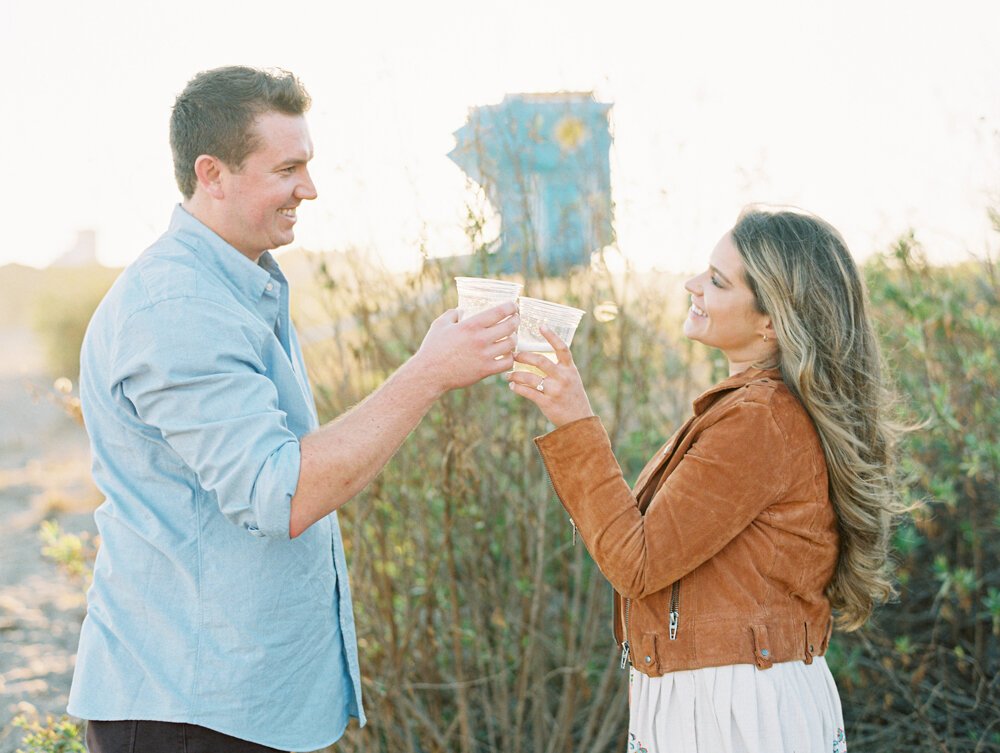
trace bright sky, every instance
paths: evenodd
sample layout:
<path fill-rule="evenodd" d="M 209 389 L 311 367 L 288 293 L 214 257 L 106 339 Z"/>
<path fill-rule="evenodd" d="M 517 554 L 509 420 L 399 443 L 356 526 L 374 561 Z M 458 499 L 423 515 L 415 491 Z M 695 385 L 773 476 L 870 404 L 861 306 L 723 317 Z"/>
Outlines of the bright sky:
<path fill-rule="evenodd" d="M 320 197 L 300 211 L 296 244 L 315 250 L 369 247 L 395 268 L 414 265 L 421 237 L 435 255 L 468 251 L 461 225 L 468 196 L 462 171 L 445 157 L 471 106 L 498 103 L 506 92 L 593 90 L 600 101 L 613 102 L 612 186 L 619 246 L 637 266 L 688 272 L 702 267 L 712 247 L 747 201 L 790 203 L 815 211 L 840 228 L 860 258 L 913 226 L 935 261 L 960 260 L 1000 245 L 985 217 L 986 206 L 1000 194 L 1000 3 L 990 0 L 940 3 L 894 0 L 712 2 L 549 0 L 369 0 L 278 3 L 195 0 L 4 0 L 0 5 L 0 64 L 5 72 L 0 141 L 6 174 L 0 199 L 5 233 L 0 260 L 44 266 L 70 247 L 78 229 L 95 228 L 102 263 L 125 265 L 163 231 L 179 194 L 173 181 L 167 133 L 170 107 L 187 80 L 199 70 L 235 63 L 291 69 L 303 80 L 315 100 L 309 120 L 317 155 L 312 166 Z"/>

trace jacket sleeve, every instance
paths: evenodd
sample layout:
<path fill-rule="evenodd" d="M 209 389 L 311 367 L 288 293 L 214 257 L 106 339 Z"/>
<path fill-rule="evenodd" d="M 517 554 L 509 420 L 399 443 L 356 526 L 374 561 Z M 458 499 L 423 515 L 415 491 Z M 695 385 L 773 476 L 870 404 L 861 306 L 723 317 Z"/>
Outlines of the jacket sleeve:
<path fill-rule="evenodd" d="M 587 548 L 616 591 L 629 598 L 640 598 L 666 588 L 716 554 L 757 518 L 771 504 L 782 496 L 784 473 L 774 473 L 785 454 L 786 441 L 767 404 L 743 400 L 725 409 L 715 422 L 703 429 L 643 512 L 624 479 L 601 421 L 596 416 L 568 424 L 535 440 L 558 496 L 574 521 Z"/>

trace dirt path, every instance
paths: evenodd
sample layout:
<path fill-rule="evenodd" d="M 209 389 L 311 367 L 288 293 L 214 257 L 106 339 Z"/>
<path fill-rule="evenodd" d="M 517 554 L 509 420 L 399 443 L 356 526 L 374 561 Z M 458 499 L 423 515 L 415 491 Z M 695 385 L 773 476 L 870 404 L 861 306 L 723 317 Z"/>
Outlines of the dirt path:
<path fill-rule="evenodd" d="M 92 510 L 100 498 L 90 482 L 87 438 L 83 429 L 47 396 L 54 396 L 51 379 L 44 374 L 40 351 L 29 330 L 0 328 L 0 465 L 0 753 L 13 753 L 21 738 L 21 731 L 12 728 L 10 722 L 18 713 L 62 715 L 65 710 L 80 625 L 85 607 L 83 585 L 70 579 L 41 556 L 38 524 L 45 519 L 55 519 L 66 532 L 94 532 Z"/>

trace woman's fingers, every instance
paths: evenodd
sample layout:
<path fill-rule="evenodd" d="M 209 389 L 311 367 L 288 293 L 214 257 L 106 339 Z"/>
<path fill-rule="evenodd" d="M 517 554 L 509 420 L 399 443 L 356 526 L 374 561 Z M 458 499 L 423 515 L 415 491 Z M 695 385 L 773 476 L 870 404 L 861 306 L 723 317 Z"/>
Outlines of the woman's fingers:
<path fill-rule="evenodd" d="M 511 371 L 506 376 L 507 380 L 513 385 L 521 386 L 539 393 L 543 393 L 547 388 L 555 383 L 555 378 L 547 375 L 543 376 L 527 371 Z M 542 385 L 540 389 L 538 385 Z"/>
<path fill-rule="evenodd" d="M 537 405 L 544 394 L 543 392 L 538 390 L 537 387 L 529 386 L 524 383 L 511 380 L 508 387 L 517 394 L 529 400 Z M 541 379 L 536 376 L 536 380 Z"/>
<path fill-rule="evenodd" d="M 527 351 L 515 352 L 515 360 L 522 363 L 532 366 L 542 371 L 548 376 L 554 373 L 556 366 L 549 358 L 538 353 Z"/>
<path fill-rule="evenodd" d="M 573 363 L 572 356 L 568 346 L 551 330 L 544 324 L 539 326 L 539 331 L 552 346 L 557 357 L 558 364 L 569 365 Z"/>

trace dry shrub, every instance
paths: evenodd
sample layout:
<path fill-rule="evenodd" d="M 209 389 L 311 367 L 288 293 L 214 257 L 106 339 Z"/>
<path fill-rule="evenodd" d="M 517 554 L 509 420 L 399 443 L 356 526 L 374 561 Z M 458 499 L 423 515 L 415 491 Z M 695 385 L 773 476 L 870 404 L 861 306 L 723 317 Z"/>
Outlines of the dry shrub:
<path fill-rule="evenodd" d="M 341 511 L 351 564 L 369 727 L 349 733 L 337 750 L 446 751 L 612 751 L 623 747 L 627 710 L 627 683 L 611 633 L 611 590 L 580 543 L 574 546 L 570 523 L 552 490 L 531 439 L 550 429 L 533 405 L 516 397 L 499 376 L 441 399 L 371 486 Z M 575 305 L 588 311 L 573 342 L 574 357 L 586 377 L 593 402 L 615 441 L 627 476 L 634 479 L 649 454 L 689 409 L 690 400 L 709 378 L 709 364 L 701 363 L 701 379 L 694 379 L 692 350 L 678 347 L 677 330 L 687 299 L 678 280 L 656 276 L 613 276 L 600 259 L 564 279 L 537 277 L 525 281 L 525 294 Z M 307 349 L 323 417 L 336 416 L 369 393 L 418 346 L 431 320 L 456 302 L 451 272 L 444 263 L 428 262 L 420 274 L 405 278 L 384 275 L 356 260 L 335 275 L 325 274 L 331 327 Z"/>

